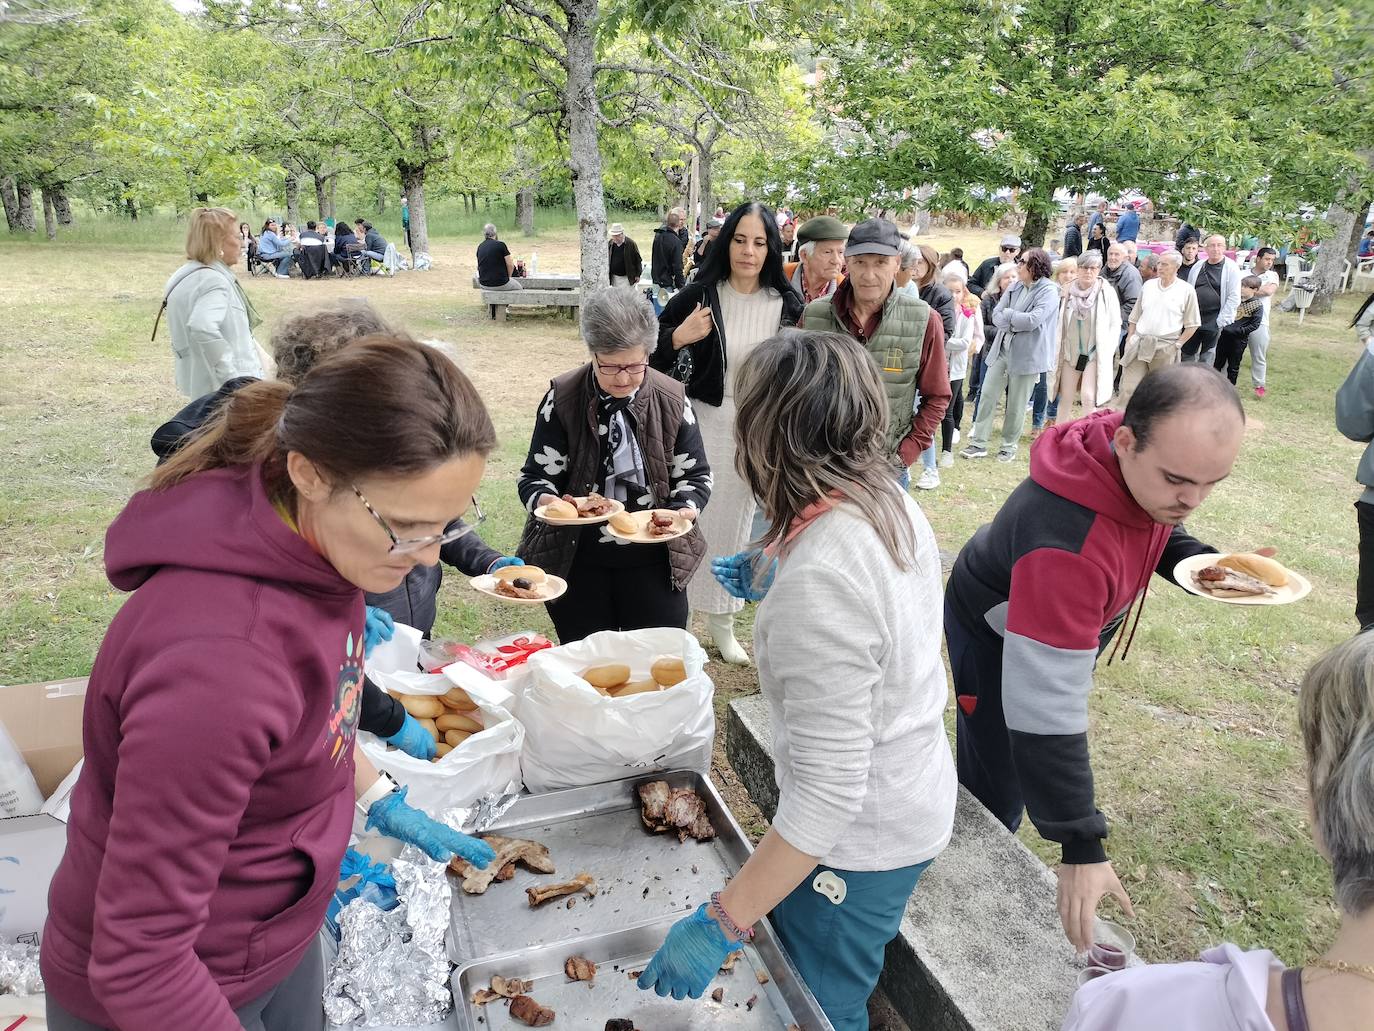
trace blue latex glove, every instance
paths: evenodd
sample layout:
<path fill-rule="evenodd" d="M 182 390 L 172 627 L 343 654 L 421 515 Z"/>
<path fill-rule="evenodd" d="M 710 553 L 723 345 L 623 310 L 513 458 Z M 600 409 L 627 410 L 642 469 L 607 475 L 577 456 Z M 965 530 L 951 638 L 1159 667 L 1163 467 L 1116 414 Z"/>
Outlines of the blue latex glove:
<path fill-rule="evenodd" d="M 502 557 L 493 562 L 488 572 L 493 572 L 498 569 L 510 566 L 522 566 L 526 564 L 524 560 L 518 556 Z"/>
<path fill-rule="evenodd" d="M 759 550 L 749 550 L 727 557 L 714 557 L 711 563 L 711 572 L 727 593 L 736 598 L 756 602 L 762 600 L 773 583 L 776 571 L 776 559 L 768 558 Z M 761 563 L 767 564 L 761 576 L 756 577 L 756 566 Z"/>
<path fill-rule="evenodd" d="M 729 940 L 716 920 L 707 914 L 707 906 L 703 903 L 692 914 L 673 924 L 665 940 L 639 978 L 637 984 L 640 989 L 652 989 L 661 997 L 672 995 L 674 999 L 700 998 L 730 953 L 742 949 L 743 942 Z"/>
<path fill-rule="evenodd" d="M 364 634 L 364 655 L 368 654 L 378 644 L 391 640 L 394 635 L 395 625 L 393 617 L 386 610 L 373 606 L 366 606 Z"/>
<path fill-rule="evenodd" d="M 402 725 L 396 733 L 383 739 L 391 744 L 417 759 L 426 760 L 434 759 L 437 743 L 432 735 L 410 714 L 406 713 Z"/>
<path fill-rule="evenodd" d="M 446 862 L 455 854 L 478 868 L 484 868 L 496 857 L 493 849 L 485 842 L 452 829 L 407 804 L 405 800 L 408 788 L 402 788 L 376 801 L 369 809 L 366 828 L 419 847 L 436 861 Z"/>

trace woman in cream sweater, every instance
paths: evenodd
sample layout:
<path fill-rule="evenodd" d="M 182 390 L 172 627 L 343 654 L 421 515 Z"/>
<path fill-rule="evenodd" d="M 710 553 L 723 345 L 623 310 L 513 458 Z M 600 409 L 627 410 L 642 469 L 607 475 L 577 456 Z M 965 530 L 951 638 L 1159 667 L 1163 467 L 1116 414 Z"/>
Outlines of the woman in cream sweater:
<path fill-rule="evenodd" d="M 867 1029 L 866 1002 L 881 972 L 885 946 L 895 936 L 908 899 L 922 874 L 951 838 L 957 785 L 942 713 L 948 696 L 940 649 L 940 563 L 932 530 L 915 502 L 895 485 L 886 454 L 887 403 L 877 368 L 862 345 L 844 335 L 793 330 L 758 345 L 737 369 L 735 439 L 738 471 L 772 524 L 763 538 L 765 550 L 716 561 L 712 569 L 732 596 L 762 597 L 755 633 L 760 684 L 771 710 L 779 801 L 772 827 L 738 874 L 695 913 L 676 924 L 640 979 L 640 986 L 679 998 L 700 996 L 728 953 L 740 947 L 755 922 L 768 915 L 791 957 L 837 1031 Z"/>

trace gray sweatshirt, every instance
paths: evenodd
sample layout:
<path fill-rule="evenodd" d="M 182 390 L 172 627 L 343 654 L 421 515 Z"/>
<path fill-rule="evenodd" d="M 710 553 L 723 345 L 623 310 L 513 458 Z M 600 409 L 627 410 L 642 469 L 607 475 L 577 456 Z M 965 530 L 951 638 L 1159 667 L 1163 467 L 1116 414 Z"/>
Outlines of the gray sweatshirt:
<path fill-rule="evenodd" d="M 1374 504 L 1374 304 L 1370 304 L 1355 327 L 1358 338 L 1365 343 L 1355 366 L 1337 392 L 1335 406 L 1336 427 L 1345 437 L 1367 444 L 1357 468 L 1356 478 L 1366 489 L 1359 500 L 1366 504 Z"/>
<path fill-rule="evenodd" d="M 889 871 L 929 860 L 945 848 L 952 831 L 957 781 L 942 717 L 948 695 L 941 653 L 942 601 L 940 560 L 931 528 L 913 499 L 903 495 L 917 544 L 915 568 L 902 572 L 896 567 L 874 529 L 851 505 L 841 504 L 805 527 L 779 565 L 775 580 L 758 611 L 755 636 L 761 689 L 770 706 L 779 803 L 773 826 L 789 844 L 839 870 Z"/>

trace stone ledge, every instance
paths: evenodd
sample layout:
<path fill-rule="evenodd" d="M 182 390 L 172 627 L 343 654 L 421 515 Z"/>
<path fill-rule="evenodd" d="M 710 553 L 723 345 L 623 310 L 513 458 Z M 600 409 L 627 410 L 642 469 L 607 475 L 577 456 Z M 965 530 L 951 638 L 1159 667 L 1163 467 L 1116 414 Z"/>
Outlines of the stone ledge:
<path fill-rule="evenodd" d="M 898 937 L 888 946 L 881 986 L 910 1027 L 924 1031 L 1058 1031 L 1074 991 L 1078 971 L 1071 948 L 1061 930 L 1056 909 L 1056 881 L 1052 872 L 961 787 L 952 841 L 927 872 L 908 904 Z M 726 715 L 726 752 L 728 760 L 760 809 L 771 818 L 778 802 L 771 753 L 771 729 L 767 705 L 761 695 L 731 701 Z"/>

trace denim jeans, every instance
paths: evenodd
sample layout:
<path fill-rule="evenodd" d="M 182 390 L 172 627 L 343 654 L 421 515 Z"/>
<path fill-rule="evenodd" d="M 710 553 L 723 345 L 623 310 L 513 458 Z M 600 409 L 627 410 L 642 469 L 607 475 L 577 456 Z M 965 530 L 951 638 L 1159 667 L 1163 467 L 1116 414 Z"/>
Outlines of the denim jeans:
<path fill-rule="evenodd" d="M 360 255 L 364 258 L 364 269 L 370 273 L 373 261 L 382 262 L 385 256 L 374 251 L 363 250 Z"/>
<path fill-rule="evenodd" d="M 1043 428 L 1046 418 L 1048 403 L 1048 373 L 1041 373 L 1036 381 L 1032 394 L 1032 428 L 1036 430 Z"/>
<path fill-rule="evenodd" d="M 284 252 L 279 254 L 264 255 L 260 254 L 259 257 L 263 262 L 275 262 L 277 275 L 288 275 L 295 255 L 291 252 Z"/>

